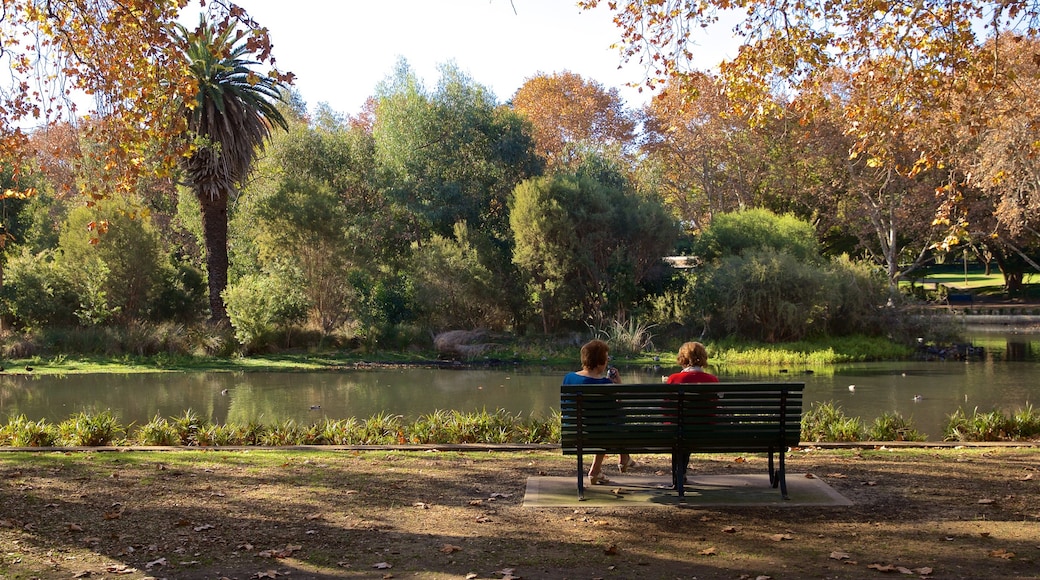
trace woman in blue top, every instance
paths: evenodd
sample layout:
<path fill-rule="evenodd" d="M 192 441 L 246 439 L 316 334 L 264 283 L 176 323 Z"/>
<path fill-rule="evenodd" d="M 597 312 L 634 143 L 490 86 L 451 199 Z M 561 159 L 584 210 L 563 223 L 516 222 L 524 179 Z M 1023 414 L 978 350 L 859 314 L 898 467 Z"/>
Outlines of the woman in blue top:
<path fill-rule="evenodd" d="M 568 373 L 563 380 L 563 384 L 620 384 L 621 380 L 616 369 L 608 366 L 609 358 L 609 346 L 602 340 L 594 339 L 581 347 L 581 358 L 582 370 Z M 605 454 L 596 454 L 590 468 L 588 476 L 591 484 L 607 484 L 612 483 L 602 472 L 602 465 L 605 458 Z M 628 454 L 621 454 L 619 461 L 619 469 L 622 473 L 637 465 Z"/>

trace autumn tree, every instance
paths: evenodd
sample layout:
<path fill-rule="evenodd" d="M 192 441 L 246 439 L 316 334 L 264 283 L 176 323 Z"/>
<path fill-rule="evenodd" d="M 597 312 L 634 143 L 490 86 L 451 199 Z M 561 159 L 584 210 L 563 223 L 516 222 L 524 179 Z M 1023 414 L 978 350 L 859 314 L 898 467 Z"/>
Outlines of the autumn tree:
<path fill-rule="evenodd" d="M 688 100 L 679 88 L 667 88 L 653 98 L 642 112 L 643 139 L 641 149 L 645 156 L 640 161 L 640 171 L 651 176 L 649 180 L 690 231 L 698 231 L 707 225 L 714 214 L 750 207 L 764 207 L 780 213 L 794 212 L 807 219 L 815 219 L 817 200 L 834 183 L 833 168 L 828 165 L 827 154 L 804 137 L 808 131 L 789 111 L 789 106 L 780 107 L 782 115 L 757 124 L 734 112 L 716 77 L 708 72 L 689 77 L 698 96 Z"/>
<path fill-rule="evenodd" d="M 989 72 L 956 102 L 967 121 L 955 126 L 959 147 L 955 167 L 965 176 L 957 185 L 956 196 L 946 206 L 950 211 L 946 221 L 951 234 L 943 241 L 942 248 L 951 251 L 962 245 L 980 255 L 980 259 L 993 258 L 1004 275 L 1006 291 L 1013 293 L 1020 291 L 1025 269 L 1039 270 L 1040 225 L 1040 144 L 1036 139 L 1036 131 L 1040 124 L 1036 103 L 1040 96 L 1040 40 L 1017 37 L 1007 44 L 1008 50 L 998 51 L 989 45 L 981 48 L 981 65 Z M 992 89 L 996 85 L 1003 87 L 999 92 Z"/>
<path fill-rule="evenodd" d="M 635 123 L 630 112 L 626 110 L 617 89 L 607 89 L 593 80 L 587 80 L 575 73 L 565 71 L 558 73 L 537 75 L 527 79 L 511 99 L 513 108 L 531 122 L 537 154 L 545 159 L 548 170 L 560 170 L 572 167 L 577 158 L 577 147 L 583 144 L 595 147 L 629 147 L 633 144 Z"/>
<path fill-rule="evenodd" d="M 33 157 L 34 144 L 30 141 L 28 126 L 44 127 L 52 124 L 89 118 L 88 138 L 98 145 L 90 152 L 107 186 L 86 188 L 83 193 L 103 197 L 113 192 L 130 191 L 140 175 L 169 173 L 190 144 L 182 140 L 187 120 L 179 111 L 183 103 L 193 100 L 198 88 L 185 59 L 175 23 L 189 0 L 3 0 L 3 18 L 0 22 L 0 57 L 7 75 L 0 89 L 0 158 L 7 168 L 27 168 L 23 161 Z M 271 65 L 266 74 L 285 81 L 292 78 L 275 70 L 267 31 L 249 17 L 243 9 L 225 0 L 207 3 L 207 11 L 218 28 L 238 28 L 258 61 Z"/>
<path fill-rule="evenodd" d="M 913 182 L 923 170 L 950 165 L 951 132 L 928 129 L 966 121 L 953 105 L 957 98 L 988 78 L 980 47 L 988 41 L 994 54 L 1003 54 L 1019 33 L 1033 39 L 1040 21 L 1040 4 L 1034 0 L 924 0 L 907 4 L 878 3 L 865 0 L 828 3 L 791 3 L 781 0 L 751 0 L 738 6 L 724 0 L 666 0 L 659 2 L 626 1 L 608 3 L 620 28 L 622 58 L 643 63 L 647 72 L 646 84 L 655 89 L 668 82 L 692 91 L 697 72 L 691 65 L 699 32 L 716 26 L 723 15 L 736 18 L 733 34 L 743 42 L 734 58 L 719 62 L 719 75 L 735 110 L 760 120 L 776 115 L 777 94 L 802 104 L 801 114 L 807 118 L 815 115 L 816 96 L 827 93 L 835 70 L 847 75 L 842 84 L 861 97 L 843 107 L 840 128 L 851 140 L 850 159 L 861 159 L 871 170 L 882 170 L 900 182 Z M 951 172 L 940 190 L 953 207 L 957 201 L 956 175 Z M 985 83 L 997 95 L 1010 90 L 1006 83 Z M 599 0 L 584 0 L 578 4 L 588 10 L 600 4 Z"/>

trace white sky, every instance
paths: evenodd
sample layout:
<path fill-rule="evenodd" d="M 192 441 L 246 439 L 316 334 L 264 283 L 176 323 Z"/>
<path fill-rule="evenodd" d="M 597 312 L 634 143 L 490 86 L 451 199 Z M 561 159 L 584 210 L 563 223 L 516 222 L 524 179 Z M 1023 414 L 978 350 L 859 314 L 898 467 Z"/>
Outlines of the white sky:
<path fill-rule="evenodd" d="M 630 107 L 638 108 L 652 96 L 624 85 L 644 80 L 644 72 L 638 64 L 630 64 L 619 70 L 620 54 L 609 46 L 621 37 L 609 11 L 602 7 L 586 12 L 580 11 L 573 0 L 504 0 L 236 0 L 259 23 L 269 29 L 279 69 L 296 74 L 296 88 L 311 109 L 323 101 L 339 113 L 356 114 L 378 84 L 392 73 L 398 58 L 403 56 L 428 89 L 439 81 L 438 65 L 452 61 L 475 82 L 491 89 L 500 102 L 508 101 L 525 80 L 539 73 L 570 71 L 609 88 L 617 88 Z M 706 53 L 702 67 L 714 66 L 721 57 Z M 185 12 L 185 21 L 197 23 L 197 14 Z"/>

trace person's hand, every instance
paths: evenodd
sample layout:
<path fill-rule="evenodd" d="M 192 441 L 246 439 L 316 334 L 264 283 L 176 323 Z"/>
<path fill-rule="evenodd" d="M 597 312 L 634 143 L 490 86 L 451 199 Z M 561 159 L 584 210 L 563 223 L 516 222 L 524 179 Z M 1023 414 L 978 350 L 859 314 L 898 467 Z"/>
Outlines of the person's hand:
<path fill-rule="evenodd" d="M 607 371 L 607 376 L 613 383 L 617 384 L 621 383 L 620 376 L 618 370 L 614 367 L 609 367 Z"/>

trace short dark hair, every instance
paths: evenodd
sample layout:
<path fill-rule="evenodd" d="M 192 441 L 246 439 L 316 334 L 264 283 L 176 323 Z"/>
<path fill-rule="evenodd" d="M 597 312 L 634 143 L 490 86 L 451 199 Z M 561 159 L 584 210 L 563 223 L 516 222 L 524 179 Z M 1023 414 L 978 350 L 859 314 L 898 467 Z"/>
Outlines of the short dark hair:
<path fill-rule="evenodd" d="M 609 347 L 606 342 L 598 339 L 593 339 L 581 347 L 581 362 L 583 369 L 588 370 L 594 369 L 607 363 L 608 359 Z"/>

